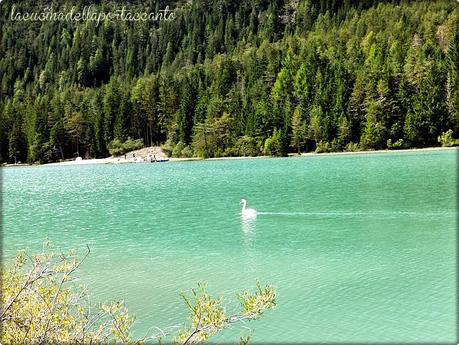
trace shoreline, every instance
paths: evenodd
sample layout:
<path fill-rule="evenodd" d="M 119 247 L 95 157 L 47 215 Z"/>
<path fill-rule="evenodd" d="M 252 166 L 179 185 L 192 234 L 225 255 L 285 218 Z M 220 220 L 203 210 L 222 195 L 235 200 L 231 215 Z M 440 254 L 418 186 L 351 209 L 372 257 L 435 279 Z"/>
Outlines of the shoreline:
<path fill-rule="evenodd" d="M 339 152 L 317 153 L 303 153 L 300 155 L 295 154 L 292 156 L 301 157 L 306 157 L 317 156 L 328 155 L 326 156 L 335 155 L 348 155 L 371 154 L 398 153 L 396 152 L 403 153 L 418 152 L 423 151 L 427 152 L 431 151 L 458 150 L 459 146 L 453 147 L 437 147 L 415 148 L 404 149 L 392 150 L 387 149 L 381 150 L 369 150 L 365 151 L 343 152 Z"/>
<path fill-rule="evenodd" d="M 428 147 L 426 148 L 415 148 L 396 150 L 375 150 L 365 151 L 343 152 L 332 152 L 320 153 L 310 152 L 298 154 L 296 153 L 289 153 L 287 157 L 264 156 L 251 156 L 229 157 L 199 158 L 195 157 L 183 158 L 167 158 L 163 161 L 157 163 L 178 162 L 203 161 L 239 160 L 248 160 L 274 158 L 302 158 L 321 157 L 347 155 L 367 155 L 393 153 L 404 153 L 423 152 L 436 151 L 459 150 L 459 147 Z M 145 162 L 137 162 L 131 159 L 126 159 L 119 157 L 106 157 L 108 158 L 90 159 L 75 161 L 70 161 L 47 163 L 38 165 L 30 164 L 8 164 L 0 166 L 5 168 L 12 167 L 38 167 L 61 166 L 76 166 L 83 165 L 106 164 L 120 164 L 151 163 Z"/>

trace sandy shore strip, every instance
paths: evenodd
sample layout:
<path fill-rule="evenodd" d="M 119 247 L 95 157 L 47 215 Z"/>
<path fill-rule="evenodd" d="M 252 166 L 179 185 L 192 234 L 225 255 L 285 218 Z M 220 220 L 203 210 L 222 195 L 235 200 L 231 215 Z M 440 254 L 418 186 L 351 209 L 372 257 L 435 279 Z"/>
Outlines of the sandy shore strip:
<path fill-rule="evenodd" d="M 434 151 L 455 150 L 459 150 L 459 147 L 429 147 L 427 148 L 413 148 L 409 149 L 389 150 L 388 149 L 382 150 L 355 151 L 353 152 L 339 152 L 317 153 L 313 152 L 303 153 L 301 155 L 295 154 L 289 154 L 289 156 L 304 157 L 332 156 L 335 155 L 356 155 L 375 154 L 398 153 L 429 152 Z"/>
<path fill-rule="evenodd" d="M 249 157 L 245 156 L 239 157 L 226 157 L 210 158 L 206 159 L 193 157 L 189 158 L 170 158 L 158 147 L 151 147 L 127 153 L 126 156 L 102 158 L 100 159 L 84 159 L 44 164 L 41 166 L 68 166 L 79 165 L 102 164 L 118 164 L 139 163 L 143 163 L 147 162 L 149 152 L 158 161 L 165 162 L 205 161 L 234 160 L 247 160 L 273 158 L 272 156 L 261 156 Z M 384 154 L 391 153 L 401 153 L 426 152 L 449 150 L 454 150 L 459 151 L 459 147 L 432 147 L 428 148 L 418 148 L 398 150 L 380 150 L 366 151 L 344 152 L 317 153 L 313 152 L 303 153 L 300 154 L 294 153 L 289 154 L 288 157 L 304 158 L 311 157 L 324 157 L 329 156 L 352 155 Z M 34 165 L 20 164 L 16 165 L 12 164 L 8 164 L 3 167 L 33 166 Z"/>
<path fill-rule="evenodd" d="M 402 153 L 425 152 L 449 150 L 459 150 L 459 147 L 431 147 L 429 148 L 419 148 L 396 150 L 378 150 L 366 151 L 344 152 L 314 153 L 316 152 L 301 153 L 301 155 L 295 153 L 287 155 L 289 157 L 323 157 L 328 156 L 351 155 L 385 154 L 390 153 Z M 73 162 L 51 163 L 45 165 L 82 164 L 108 164 L 131 163 L 137 163 L 132 157 L 132 152 L 129 152 L 126 160 L 122 157 L 113 157 L 102 159 L 91 159 L 78 162 L 72 161 Z M 165 154 L 160 156 L 160 158 L 171 162 L 196 161 L 209 161 L 232 160 L 250 160 L 257 159 L 276 158 L 271 156 L 256 156 L 252 157 L 248 156 L 234 157 L 224 157 L 210 158 L 206 159 L 193 157 L 189 158 L 168 158 Z M 148 148 L 140 150 L 134 152 L 138 158 L 140 151 L 148 150 Z"/>

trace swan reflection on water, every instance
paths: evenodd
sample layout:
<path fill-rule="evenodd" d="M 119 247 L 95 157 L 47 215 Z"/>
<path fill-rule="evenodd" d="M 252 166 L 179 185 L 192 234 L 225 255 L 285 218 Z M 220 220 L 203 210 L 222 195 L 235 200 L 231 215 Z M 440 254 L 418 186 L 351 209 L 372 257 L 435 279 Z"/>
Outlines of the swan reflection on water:
<path fill-rule="evenodd" d="M 255 220 L 253 219 L 246 219 L 242 217 L 241 220 L 242 229 L 245 234 L 249 234 L 254 233 L 255 229 Z"/>
<path fill-rule="evenodd" d="M 256 233 L 255 228 L 255 220 L 253 219 L 247 219 L 241 218 L 241 224 L 243 236 L 243 241 L 245 246 L 252 247 L 255 241 L 255 237 Z"/>
<path fill-rule="evenodd" d="M 244 242 L 247 244 L 252 244 L 254 240 L 255 236 L 255 222 L 257 215 L 256 209 L 246 208 L 247 201 L 245 199 L 241 199 L 240 204 L 242 205 L 241 216 L 241 224 L 244 235 Z"/>

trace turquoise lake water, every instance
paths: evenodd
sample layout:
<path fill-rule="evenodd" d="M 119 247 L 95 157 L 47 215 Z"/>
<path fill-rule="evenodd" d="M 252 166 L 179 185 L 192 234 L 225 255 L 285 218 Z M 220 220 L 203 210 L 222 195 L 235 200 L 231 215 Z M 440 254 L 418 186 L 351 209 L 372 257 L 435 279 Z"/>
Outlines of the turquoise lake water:
<path fill-rule="evenodd" d="M 274 285 L 278 293 L 277 308 L 251 324 L 253 342 L 306 342 L 315 343 L 346 342 L 454 342 L 456 338 L 456 181 L 457 150 L 446 150 L 276 159 L 183 162 L 154 164 L 63 166 L 3 169 L 3 231 L 4 259 L 10 259 L 18 249 L 38 250 L 46 237 L 61 249 L 75 248 L 84 253 L 86 244 L 91 245 L 92 253 L 82 267 L 80 277 L 91 289 L 94 301 L 124 299 L 131 313 L 138 317 L 133 330 L 141 336 L 152 326 L 164 327 L 178 324 L 186 319 L 186 309 L 179 295 L 179 291 L 187 291 L 199 281 L 206 281 L 211 292 L 232 298 L 237 291 L 254 287 L 257 280 Z M 242 197 L 248 199 L 248 206 L 260 212 L 254 222 L 241 222 L 239 201 Z M 244 328 L 235 327 L 217 336 L 216 341 L 236 341 L 241 334 L 250 334 Z M 238 307 L 234 301 L 228 308 Z"/>

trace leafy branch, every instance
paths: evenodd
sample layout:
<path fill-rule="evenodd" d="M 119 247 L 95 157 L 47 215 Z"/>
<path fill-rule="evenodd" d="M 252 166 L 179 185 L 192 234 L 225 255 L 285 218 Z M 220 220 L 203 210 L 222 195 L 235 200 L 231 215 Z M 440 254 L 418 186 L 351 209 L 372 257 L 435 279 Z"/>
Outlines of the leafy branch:
<path fill-rule="evenodd" d="M 191 296 L 181 293 L 186 306 L 190 313 L 189 318 L 190 324 L 183 329 L 178 325 L 164 329 L 151 327 L 159 332 L 136 340 L 131 335 L 131 328 L 135 320 L 129 313 L 123 302 L 118 301 L 92 306 L 86 287 L 75 285 L 75 274 L 91 252 L 89 245 L 81 260 L 75 252 L 64 253 L 54 253 L 49 250 L 50 245 L 45 245 L 42 253 L 32 256 L 20 251 L 9 269 L 2 267 L 3 278 L 2 293 L 0 297 L 0 343 L 24 343 L 45 344 L 50 343 L 97 344 L 121 343 L 125 345 L 132 344 L 140 344 L 154 340 L 160 342 L 165 338 L 175 336 L 175 340 L 178 344 L 187 345 L 204 342 L 222 330 L 234 324 L 242 324 L 260 317 L 268 310 L 275 306 L 275 292 L 271 286 L 262 287 L 258 282 L 256 291 L 252 293 L 247 291 L 238 294 L 241 309 L 235 313 L 227 313 L 223 296 L 215 298 L 208 294 L 206 284 L 200 282 L 196 289 L 191 289 Z M 241 343 L 247 344 L 248 339 L 241 339 Z"/>

